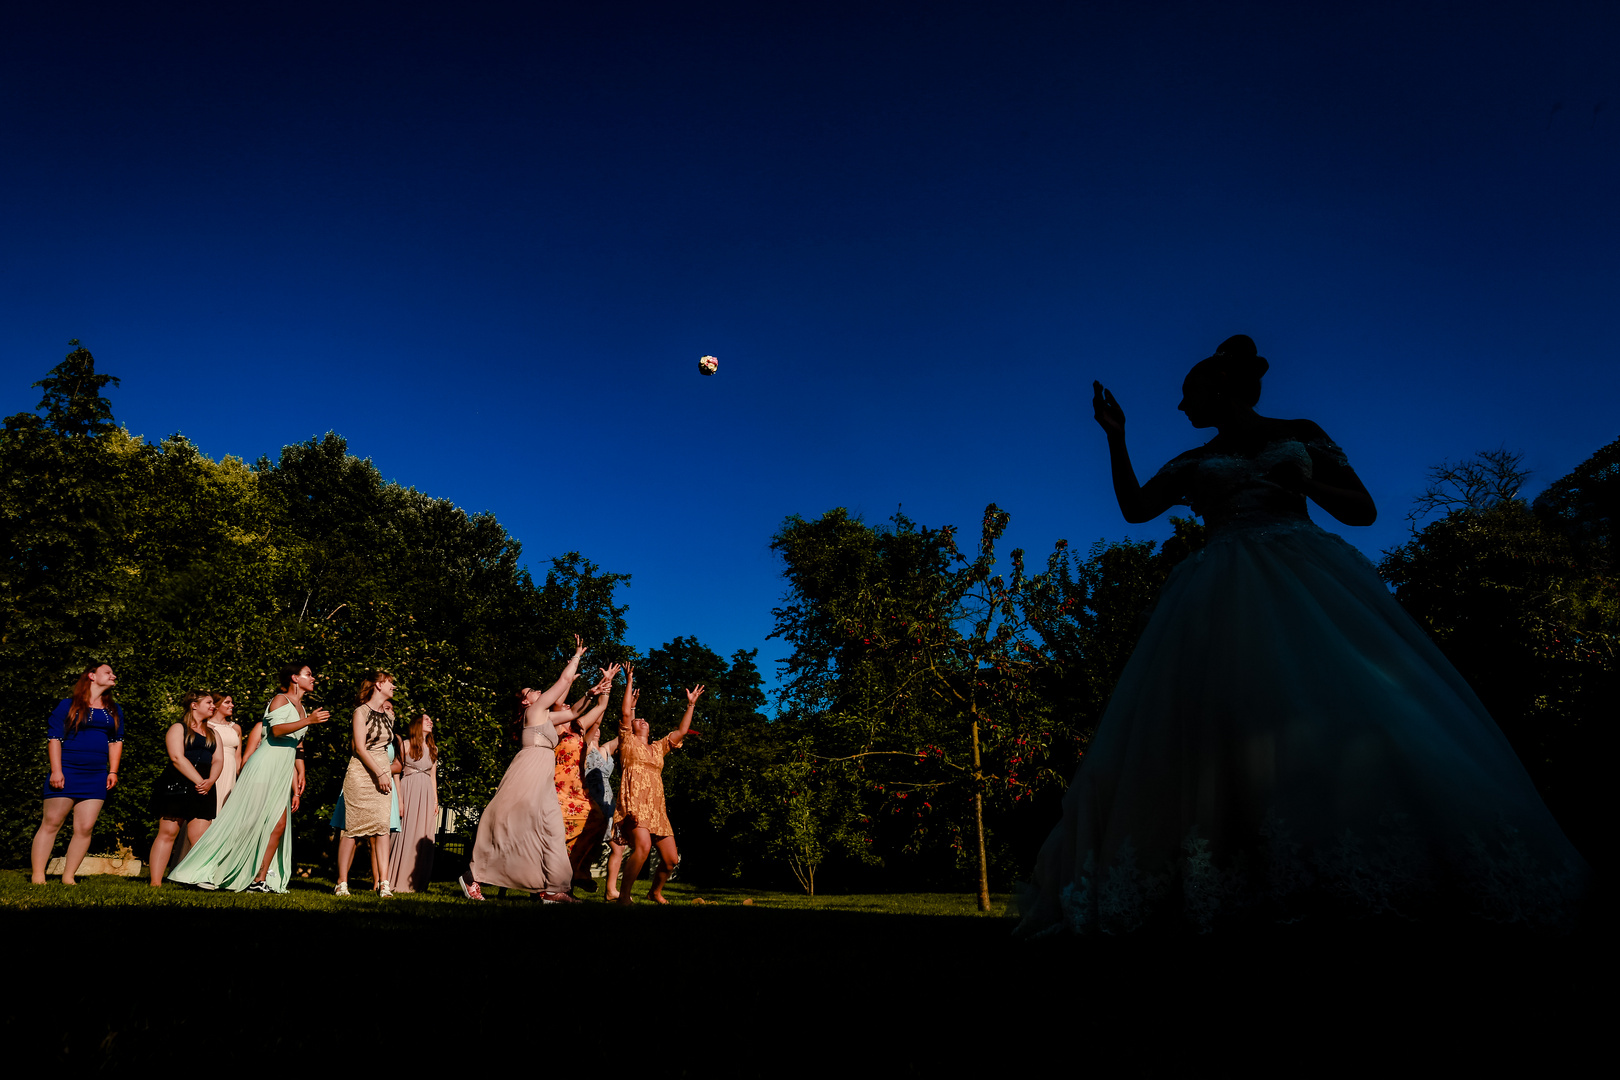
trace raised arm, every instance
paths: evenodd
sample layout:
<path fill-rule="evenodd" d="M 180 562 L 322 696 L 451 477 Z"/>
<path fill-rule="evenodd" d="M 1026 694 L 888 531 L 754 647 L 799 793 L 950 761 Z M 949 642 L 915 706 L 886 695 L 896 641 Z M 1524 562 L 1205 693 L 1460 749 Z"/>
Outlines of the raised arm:
<path fill-rule="evenodd" d="M 638 692 L 634 690 L 633 682 L 634 678 L 634 665 L 625 665 L 624 670 L 627 677 L 627 682 L 621 705 L 621 720 L 623 725 L 628 725 L 634 718 L 636 696 Z"/>
<path fill-rule="evenodd" d="M 705 690 L 704 686 L 700 684 L 693 689 L 686 691 L 688 706 L 676 731 L 670 733 L 667 738 L 672 747 L 679 746 L 690 729 L 694 714 L 696 702 Z"/>
<path fill-rule="evenodd" d="M 594 685 L 581 700 L 566 708 L 548 712 L 547 717 L 555 726 L 562 727 L 578 720 L 585 729 L 599 721 L 606 707 L 613 680 L 611 673 L 604 669 L 604 678 Z M 585 717 L 592 717 L 587 724 Z M 593 699 L 593 703 L 587 706 Z"/>
<path fill-rule="evenodd" d="M 564 697 L 577 675 L 580 662 L 586 650 L 581 637 L 575 634 L 576 650 L 556 682 L 552 687 L 541 694 L 529 707 L 529 721 L 534 722 L 538 711 L 542 713 L 550 710 L 551 706 Z"/>
<path fill-rule="evenodd" d="M 1094 381 L 1093 410 L 1096 421 L 1104 430 L 1107 436 L 1113 485 L 1118 505 L 1127 522 L 1137 524 L 1153 520 L 1176 504 L 1162 486 L 1150 480 L 1148 486 L 1139 484 L 1129 457 L 1125 436 L 1125 415 L 1113 395 L 1098 382 Z"/>

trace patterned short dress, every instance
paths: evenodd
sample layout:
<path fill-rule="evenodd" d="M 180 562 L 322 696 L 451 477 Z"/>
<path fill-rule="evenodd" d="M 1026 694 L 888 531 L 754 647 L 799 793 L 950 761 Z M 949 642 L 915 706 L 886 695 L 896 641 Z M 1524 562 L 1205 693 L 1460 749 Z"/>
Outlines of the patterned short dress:
<path fill-rule="evenodd" d="M 667 735 L 656 743 L 644 744 L 634 740 L 622 740 L 619 749 L 622 770 L 620 788 L 614 821 L 625 829 L 643 828 L 656 837 L 673 835 L 673 829 L 667 814 L 662 776 L 662 769 L 666 753 L 680 744 L 671 742 L 671 736 Z"/>
<path fill-rule="evenodd" d="M 567 840 L 571 844 L 582 834 L 593 805 L 585 790 L 582 770 L 583 736 L 568 728 L 563 730 L 555 751 L 555 781 L 558 803 L 565 822 Z"/>

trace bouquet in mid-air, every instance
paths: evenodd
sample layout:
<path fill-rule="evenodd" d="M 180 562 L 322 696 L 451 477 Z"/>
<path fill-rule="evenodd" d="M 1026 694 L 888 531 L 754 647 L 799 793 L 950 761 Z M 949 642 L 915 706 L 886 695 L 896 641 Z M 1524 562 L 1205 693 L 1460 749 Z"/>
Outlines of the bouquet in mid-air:
<path fill-rule="evenodd" d="M 699 367 L 702 374 L 712 376 L 716 371 L 718 367 L 718 361 L 717 357 L 710 355 L 706 355 L 699 358 Z"/>

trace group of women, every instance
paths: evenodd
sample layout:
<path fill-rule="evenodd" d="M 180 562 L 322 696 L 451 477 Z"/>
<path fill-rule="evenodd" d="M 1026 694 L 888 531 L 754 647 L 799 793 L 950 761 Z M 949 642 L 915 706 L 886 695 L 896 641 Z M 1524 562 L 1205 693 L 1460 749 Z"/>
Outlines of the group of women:
<path fill-rule="evenodd" d="M 687 707 L 678 727 L 654 744 L 647 720 L 634 716 L 640 693 L 634 688 L 634 668 L 606 667 L 587 693 L 571 704 L 567 700 L 586 647 L 576 635 L 576 651 L 555 683 L 547 689 L 524 688 L 518 692 L 513 725 L 520 747 L 495 794 L 481 815 L 469 868 L 459 881 L 466 897 L 481 902 L 485 885 L 526 891 L 545 903 L 575 903 L 575 889 L 596 890 L 588 869 L 590 857 L 605 836 L 609 846 L 607 898 L 624 906 L 632 903 L 631 888 L 656 845 L 660 857 L 648 899 L 664 904 L 663 887 L 680 861 L 665 803 L 662 778 L 663 758 L 689 735 L 697 701 L 705 689 L 700 685 L 686 692 Z M 619 671 L 627 673 L 618 736 L 604 744 L 600 741 L 600 724 Z M 611 785 L 617 756 L 620 779 L 617 795 Z M 617 885 L 622 867 L 624 886 Z"/>
<path fill-rule="evenodd" d="M 480 883 L 527 891 L 546 903 L 576 903 L 575 888 L 595 889 L 588 862 L 605 836 L 609 845 L 609 900 L 630 904 L 630 890 L 614 888 L 621 864 L 628 882 L 636 880 L 655 847 L 660 855 L 649 898 L 664 904 L 663 887 L 679 860 L 664 800 L 661 771 L 665 754 L 687 737 L 702 686 L 692 689 L 679 728 L 650 743 L 648 723 L 635 716 L 634 668 L 628 668 L 620 734 L 603 745 L 599 728 L 619 666 L 602 669 L 599 681 L 572 705 L 567 700 L 585 650 L 577 637 L 575 655 L 550 689 L 519 691 L 514 725 L 520 748 L 483 815 L 462 890 L 470 899 L 483 900 Z M 311 726 L 330 719 L 328 710 L 305 708 L 316 678 L 307 663 L 285 665 L 263 719 L 242 730 L 229 695 L 197 690 L 182 697 L 182 716 L 165 733 L 166 766 L 152 789 L 151 811 L 159 822 L 148 860 L 153 888 L 168 879 L 209 890 L 285 892 L 291 876 L 290 818 L 306 788 L 301 742 Z M 374 890 L 381 896 L 426 890 L 432 871 L 437 806 L 435 721 L 425 713 L 402 725 L 394 715 L 395 677 L 375 669 L 360 681 L 351 720 L 351 752 L 332 823 L 339 830 L 337 895 L 349 896 L 349 875 L 359 843 L 369 842 Z M 125 717 L 110 695 L 117 678 L 108 664 L 93 664 L 52 714 L 47 730 L 51 772 L 44 788 L 45 812 L 33 845 L 33 881 L 42 882 L 56 835 L 71 813 L 75 824 L 62 880 L 73 883 L 107 793 L 117 784 Z M 620 764 L 619 792 L 614 792 L 615 757 Z M 168 868 L 179 844 L 179 863 Z"/>
<path fill-rule="evenodd" d="M 310 666 L 299 661 L 281 668 L 276 695 L 246 733 L 235 720 L 231 695 L 196 690 L 181 698 L 182 717 L 165 734 L 166 765 L 153 787 L 150 809 L 159 822 L 149 855 L 150 885 L 160 887 L 178 841 L 186 848 L 168 878 L 212 891 L 284 892 L 291 875 L 290 813 L 297 810 L 306 784 L 300 743 L 310 726 L 330 719 L 327 709 L 307 710 L 304 700 L 316 683 Z M 358 840 L 371 841 L 374 889 L 382 895 L 425 889 L 433 867 L 437 753 L 433 718 L 423 714 L 407 725 L 396 725 L 392 706 L 395 684 L 391 673 L 374 670 L 362 681 L 353 716 L 351 757 L 334 823 L 340 828 L 338 893 L 346 896 L 348 871 Z M 44 818 L 32 845 L 32 881 L 42 884 L 55 837 L 71 813 L 75 825 L 64 863 L 63 883 L 73 884 L 107 794 L 116 786 L 125 727 L 123 710 L 111 700 L 116 677 L 108 664 L 91 664 L 49 718 L 47 734 L 51 771 L 44 787 Z"/>

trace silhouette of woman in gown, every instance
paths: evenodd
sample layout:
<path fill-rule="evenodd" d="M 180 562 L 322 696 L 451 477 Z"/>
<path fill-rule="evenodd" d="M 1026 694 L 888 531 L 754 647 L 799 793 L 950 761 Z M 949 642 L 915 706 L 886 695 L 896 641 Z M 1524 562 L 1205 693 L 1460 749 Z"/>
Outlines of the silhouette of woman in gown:
<path fill-rule="evenodd" d="M 1150 923 L 1185 922 L 1204 930 L 1232 915 L 1289 921 L 1309 912 L 1465 914 L 1504 922 L 1567 923 L 1586 881 L 1587 868 L 1550 815 L 1507 741 L 1464 680 L 1388 592 L 1370 563 L 1350 545 L 1309 521 L 1307 498 L 1347 525 L 1371 525 L 1377 509 L 1342 452 L 1314 422 L 1261 417 L 1254 410 L 1267 364 L 1249 337 L 1238 334 L 1190 371 L 1180 408 L 1195 427 L 1217 429 L 1215 439 L 1174 459 L 1139 485 L 1125 446 L 1125 415 L 1109 391 L 1094 383 L 1094 415 L 1108 436 L 1116 496 L 1127 522 L 1146 523 L 1175 505 L 1190 505 L 1209 526 L 1209 543 L 1174 569 L 1109 703 L 1020 904 L 1022 933 L 1128 931 Z"/>

